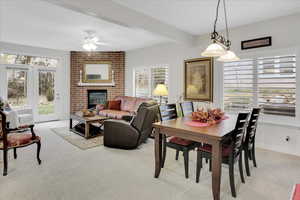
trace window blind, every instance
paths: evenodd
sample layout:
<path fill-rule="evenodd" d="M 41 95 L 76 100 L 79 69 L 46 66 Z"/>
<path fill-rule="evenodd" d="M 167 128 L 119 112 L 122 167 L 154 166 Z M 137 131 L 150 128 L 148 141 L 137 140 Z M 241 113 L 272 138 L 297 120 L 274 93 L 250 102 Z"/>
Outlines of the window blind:
<path fill-rule="evenodd" d="M 151 97 L 155 99 L 160 99 L 157 97 L 153 96 L 152 92 L 153 92 L 157 85 L 158 84 L 165 84 L 168 88 L 168 67 L 153 67 L 151 68 L 139 68 L 135 70 L 135 96 L 138 97 Z M 167 100 L 167 97 L 163 97 L 163 99 Z"/>
<path fill-rule="evenodd" d="M 147 69 L 137 69 L 139 70 L 135 70 L 135 96 L 138 97 L 149 97 L 150 95 L 150 90 L 149 92 L 150 84 L 150 77 L 149 73 Z"/>
<path fill-rule="evenodd" d="M 224 100 L 225 110 L 232 110 L 234 111 L 243 110 L 249 107 L 254 104 L 254 62 L 251 58 L 247 60 L 241 60 L 237 62 L 224 63 Z"/>
<path fill-rule="evenodd" d="M 241 60 L 236 62 L 224 63 L 224 102 L 225 110 L 235 111 L 239 111 L 253 107 L 260 106 L 265 114 L 269 114 L 291 116 L 295 116 L 296 94 L 296 55 L 289 55 L 285 56 L 264 57 L 253 59 Z"/>
<path fill-rule="evenodd" d="M 258 86 L 258 105 L 263 108 L 264 113 L 269 114 L 283 115 L 290 116 L 295 116 L 296 90 L 296 58 L 295 54 L 290 56 L 282 56 L 259 58 L 257 60 Z"/>

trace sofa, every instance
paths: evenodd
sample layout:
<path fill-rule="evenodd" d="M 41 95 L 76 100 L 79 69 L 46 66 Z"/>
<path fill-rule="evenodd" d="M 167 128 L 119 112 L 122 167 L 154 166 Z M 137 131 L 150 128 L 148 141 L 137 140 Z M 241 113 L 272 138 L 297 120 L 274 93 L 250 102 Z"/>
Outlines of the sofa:
<path fill-rule="evenodd" d="M 122 120 L 106 120 L 104 123 L 104 146 L 108 147 L 124 149 L 133 149 L 137 148 L 140 144 L 145 143 L 149 136 L 152 132 L 152 123 L 159 119 L 159 109 L 157 103 L 153 101 L 149 101 L 143 103 L 140 105 L 136 115 L 131 122 L 127 122 Z"/>
<path fill-rule="evenodd" d="M 113 101 L 120 101 L 120 109 L 117 110 L 113 109 L 109 109 L 108 105 L 97 105 L 96 110 L 98 115 L 108 117 L 114 119 L 124 119 L 124 117 L 132 116 L 136 115 L 138 109 L 140 105 L 144 102 L 151 100 L 150 98 L 142 98 L 126 96 L 118 96 L 114 98 Z"/>

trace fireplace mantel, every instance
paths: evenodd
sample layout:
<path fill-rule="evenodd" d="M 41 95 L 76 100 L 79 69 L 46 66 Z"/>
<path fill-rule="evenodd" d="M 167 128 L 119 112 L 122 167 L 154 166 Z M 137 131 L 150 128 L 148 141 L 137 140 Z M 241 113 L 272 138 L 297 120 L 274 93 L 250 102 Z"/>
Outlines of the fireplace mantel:
<path fill-rule="evenodd" d="M 114 87 L 115 86 L 115 82 L 109 83 L 86 83 L 80 82 L 76 85 L 83 87 L 88 86 L 109 86 Z"/>

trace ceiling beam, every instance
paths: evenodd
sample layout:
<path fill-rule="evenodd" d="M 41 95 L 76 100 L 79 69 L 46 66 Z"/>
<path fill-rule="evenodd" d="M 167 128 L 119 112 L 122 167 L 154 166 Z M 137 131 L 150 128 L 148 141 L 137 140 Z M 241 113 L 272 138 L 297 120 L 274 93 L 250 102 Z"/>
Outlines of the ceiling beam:
<path fill-rule="evenodd" d="M 160 21 L 146 15 L 138 12 L 109 0 L 53 0 L 43 0 L 63 7 L 69 9 L 91 16 L 96 17 L 109 22 L 130 28 L 138 28 L 163 36 L 176 42 L 193 45 L 196 40 L 196 36 L 192 35 Z"/>

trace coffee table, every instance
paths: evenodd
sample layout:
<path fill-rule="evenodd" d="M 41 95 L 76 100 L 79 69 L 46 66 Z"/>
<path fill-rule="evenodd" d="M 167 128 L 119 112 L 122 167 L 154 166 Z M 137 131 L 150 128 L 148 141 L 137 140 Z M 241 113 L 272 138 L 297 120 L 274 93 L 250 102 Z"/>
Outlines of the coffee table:
<path fill-rule="evenodd" d="M 98 123 L 100 128 L 104 125 L 104 121 L 110 119 L 109 117 L 99 116 L 97 115 L 89 117 L 81 116 L 78 114 L 71 114 L 70 117 L 70 131 L 71 131 L 77 134 L 86 138 L 86 139 L 100 135 L 101 135 L 101 132 L 98 133 L 100 134 L 94 135 L 96 134 L 91 135 L 90 132 L 90 125 L 94 123 Z M 73 126 L 73 120 L 78 122 L 80 123 L 84 123 L 85 125 L 85 129 L 84 133 L 82 133 L 78 131 L 77 132 Z"/>

